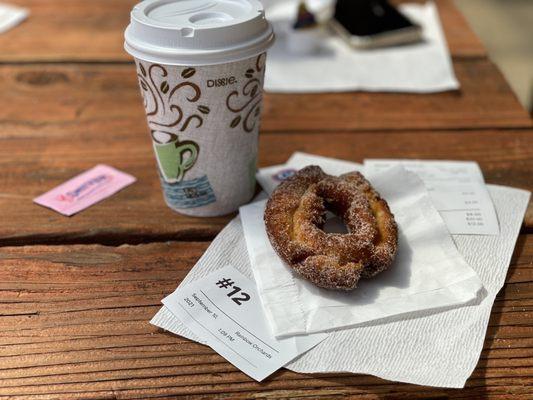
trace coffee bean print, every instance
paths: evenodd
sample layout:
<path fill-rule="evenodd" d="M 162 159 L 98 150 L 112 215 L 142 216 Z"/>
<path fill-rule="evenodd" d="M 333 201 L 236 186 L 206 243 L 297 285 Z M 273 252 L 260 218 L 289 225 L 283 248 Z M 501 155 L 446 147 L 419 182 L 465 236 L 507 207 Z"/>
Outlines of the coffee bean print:
<path fill-rule="evenodd" d="M 210 111 L 209 107 L 202 105 L 200 105 L 197 107 L 200 112 L 204 114 L 209 114 L 210 112 Z"/>
<path fill-rule="evenodd" d="M 242 89 L 230 92 L 226 98 L 226 106 L 228 110 L 236 115 L 230 124 L 230 128 L 236 128 L 242 124 L 242 129 L 246 132 L 252 132 L 257 126 L 257 122 L 261 112 L 260 107 L 262 86 L 262 63 L 265 55 L 259 55 L 256 61 L 256 69 L 248 68 L 243 75 L 248 79 L 246 83 Z"/>
<path fill-rule="evenodd" d="M 192 127 L 191 122 L 197 123 L 194 129 L 201 127 L 210 109 L 205 105 L 197 106 L 202 94 L 200 87 L 195 83 L 189 80 L 184 80 L 180 77 L 192 77 L 196 72 L 195 68 L 190 67 L 169 73 L 166 66 L 158 64 L 150 64 L 142 66 L 143 70 L 141 70 L 141 63 L 138 63 L 138 75 L 149 125 L 152 129 L 157 130 L 171 128 L 183 132 Z M 183 104 L 196 103 L 197 110 L 187 110 Z M 143 71 L 147 73 L 146 80 L 143 75 Z M 182 97 L 178 92 L 183 91 Z M 163 115 L 168 118 L 162 119 Z"/>
<path fill-rule="evenodd" d="M 181 74 L 182 78 L 183 78 L 187 79 L 192 77 L 196 72 L 195 68 L 188 68 L 184 70 L 183 70 Z"/>
<path fill-rule="evenodd" d="M 245 77 L 250 78 L 252 78 L 254 74 L 255 71 L 252 69 L 248 69 L 245 74 Z"/>
<path fill-rule="evenodd" d="M 143 75 L 145 78 L 147 74 L 145 69 L 143 65 L 140 62 L 139 65 L 142 76 Z"/>
<path fill-rule="evenodd" d="M 234 128 L 238 126 L 241 120 L 241 116 L 236 116 L 238 117 L 235 117 L 232 121 L 230 125 L 231 128 Z"/>

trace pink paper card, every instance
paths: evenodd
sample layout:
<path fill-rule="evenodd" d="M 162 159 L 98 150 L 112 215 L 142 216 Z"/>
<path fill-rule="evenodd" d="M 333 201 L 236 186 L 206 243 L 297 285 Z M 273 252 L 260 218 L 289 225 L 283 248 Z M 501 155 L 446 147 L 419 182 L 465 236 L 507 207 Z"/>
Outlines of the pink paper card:
<path fill-rule="evenodd" d="M 98 165 L 93 168 L 75 177 L 38 197 L 34 199 L 35 203 L 52 209 L 67 216 L 70 216 L 93 205 L 94 204 L 112 195 L 136 181 L 136 178 L 106 165 Z"/>

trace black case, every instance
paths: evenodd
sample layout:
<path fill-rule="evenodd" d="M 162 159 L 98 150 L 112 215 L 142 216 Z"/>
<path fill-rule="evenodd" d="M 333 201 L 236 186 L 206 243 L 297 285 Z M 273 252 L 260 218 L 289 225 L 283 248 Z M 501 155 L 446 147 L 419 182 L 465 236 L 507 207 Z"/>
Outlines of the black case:
<path fill-rule="evenodd" d="M 346 40 L 353 46 L 358 47 L 377 47 L 409 43 L 415 42 L 421 40 L 422 36 L 420 27 L 412 22 L 394 7 L 384 0 L 338 0 L 335 9 L 334 17 L 331 23 L 332 27 Z"/>

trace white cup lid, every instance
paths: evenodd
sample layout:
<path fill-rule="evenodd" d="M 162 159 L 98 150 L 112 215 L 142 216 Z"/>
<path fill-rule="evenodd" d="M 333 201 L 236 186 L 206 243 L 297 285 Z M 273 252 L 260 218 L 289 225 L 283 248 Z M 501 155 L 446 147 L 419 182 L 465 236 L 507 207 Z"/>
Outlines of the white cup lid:
<path fill-rule="evenodd" d="M 125 32 L 125 50 L 134 57 L 148 61 L 173 65 L 205 65 L 225 63 L 255 56 L 263 52 L 273 43 L 274 37 L 272 26 L 266 19 L 263 7 L 258 0 L 145 0 L 134 7 L 131 13 L 131 21 Z"/>

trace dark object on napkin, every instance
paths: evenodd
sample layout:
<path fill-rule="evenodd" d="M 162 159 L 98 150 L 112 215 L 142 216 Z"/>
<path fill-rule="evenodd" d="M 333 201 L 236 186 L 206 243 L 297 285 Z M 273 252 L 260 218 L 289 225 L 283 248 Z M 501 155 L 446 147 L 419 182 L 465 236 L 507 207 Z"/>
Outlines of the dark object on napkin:
<path fill-rule="evenodd" d="M 334 17 L 331 22 L 332 27 L 352 46 L 361 48 L 382 47 L 409 43 L 420 41 L 422 37 L 421 29 L 419 25 L 413 23 L 385 0 L 337 0 Z"/>
<path fill-rule="evenodd" d="M 314 14 L 310 12 L 306 6 L 304 0 L 299 4 L 296 21 L 293 25 L 293 30 L 316 27 L 317 23 Z"/>

